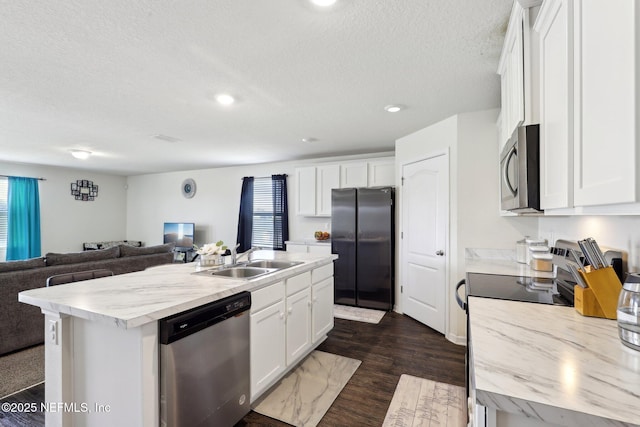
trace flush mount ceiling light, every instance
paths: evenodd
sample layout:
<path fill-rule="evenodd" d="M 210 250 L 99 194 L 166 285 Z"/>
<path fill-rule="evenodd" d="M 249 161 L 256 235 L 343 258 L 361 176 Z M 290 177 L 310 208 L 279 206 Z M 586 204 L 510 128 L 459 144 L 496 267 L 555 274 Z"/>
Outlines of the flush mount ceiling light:
<path fill-rule="evenodd" d="M 336 0 L 311 0 L 311 2 L 317 6 L 323 7 L 327 7 L 331 6 L 336 3 Z"/>
<path fill-rule="evenodd" d="M 71 155 L 76 158 L 78 159 L 82 159 L 82 160 L 86 159 L 90 157 L 92 153 L 90 151 L 82 150 L 70 150 Z"/>
<path fill-rule="evenodd" d="M 226 106 L 233 104 L 235 101 L 234 97 L 228 94 L 219 94 L 215 96 L 216 101 L 220 104 Z"/>
<path fill-rule="evenodd" d="M 399 104 L 392 104 L 384 107 L 384 110 L 391 113 L 395 113 L 400 111 L 407 107 L 404 106 Z"/>
<path fill-rule="evenodd" d="M 317 139 L 312 137 L 305 137 L 307 138 L 302 138 L 302 140 L 301 141 L 305 143 L 309 143 L 317 141 Z"/>

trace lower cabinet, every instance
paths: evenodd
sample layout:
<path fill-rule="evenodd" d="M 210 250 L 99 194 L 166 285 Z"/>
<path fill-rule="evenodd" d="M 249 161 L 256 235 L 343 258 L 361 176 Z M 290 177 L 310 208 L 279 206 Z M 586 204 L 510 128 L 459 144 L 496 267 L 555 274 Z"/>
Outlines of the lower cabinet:
<path fill-rule="evenodd" d="M 312 307 L 312 339 L 315 344 L 322 338 L 334 327 L 333 305 L 334 295 L 334 286 L 333 276 L 312 285 L 311 293 Z"/>
<path fill-rule="evenodd" d="M 311 290 L 307 288 L 286 298 L 287 311 L 286 342 L 286 357 L 287 365 L 290 365 L 298 359 L 310 348 L 312 343 L 311 336 Z"/>
<path fill-rule="evenodd" d="M 319 344 L 334 325 L 333 312 L 333 263 L 308 271 L 252 292 L 252 300 L 250 330 L 251 364 L 250 369 L 251 401 L 254 401 L 315 347 Z"/>

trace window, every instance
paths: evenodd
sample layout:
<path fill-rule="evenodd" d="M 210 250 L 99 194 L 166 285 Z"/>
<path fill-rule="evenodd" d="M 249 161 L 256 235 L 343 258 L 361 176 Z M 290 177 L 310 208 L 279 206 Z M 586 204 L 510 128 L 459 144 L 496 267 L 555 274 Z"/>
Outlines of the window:
<path fill-rule="evenodd" d="M 285 242 L 288 238 L 288 221 L 286 175 L 273 175 L 269 177 L 256 178 L 252 177 L 243 177 L 237 239 L 239 246 L 239 252 L 243 252 L 252 247 L 270 248 L 276 250 L 285 250 Z"/>
<path fill-rule="evenodd" d="M 8 178 L 4 177 L 0 177 L 0 261 L 6 261 L 7 229 L 7 208 Z"/>

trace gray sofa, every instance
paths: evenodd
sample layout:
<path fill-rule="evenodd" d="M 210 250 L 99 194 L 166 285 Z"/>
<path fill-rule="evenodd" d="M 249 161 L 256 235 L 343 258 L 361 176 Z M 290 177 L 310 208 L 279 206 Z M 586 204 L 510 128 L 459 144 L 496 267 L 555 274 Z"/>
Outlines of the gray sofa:
<path fill-rule="evenodd" d="M 47 278 L 59 274 L 99 269 L 111 270 L 115 275 L 144 270 L 149 267 L 173 262 L 173 244 L 146 247 L 137 247 L 122 245 L 106 249 L 64 254 L 58 253 L 48 253 L 43 257 L 20 261 L 0 262 L 0 355 L 18 350 L 44 342 L 44 317 L 41 312 L 40 308 L 19 302 L 17 293 L 26 290 L 45 287 Z"/>

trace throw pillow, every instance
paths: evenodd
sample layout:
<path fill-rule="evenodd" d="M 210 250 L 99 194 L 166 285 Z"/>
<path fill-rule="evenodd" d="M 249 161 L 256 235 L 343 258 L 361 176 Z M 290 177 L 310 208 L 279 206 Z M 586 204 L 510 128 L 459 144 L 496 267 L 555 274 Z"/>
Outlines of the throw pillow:
<path fill-rule="evenodd" d="M 134 256 L 145 255 L 160 253 L 172 252 L 175 246 L 175 243 L 168 243 L 166 244 L 153 246 L 143 247 L 136 247 L 125 245 L 120 245 L 120 257 Z"/>
<path fill-rule="evenodd" d="M 107 249 L 93 250 L 83 252 L 67 253 L 62 254 L 60 253 L 47 253 L 45 257 L 47 266 L 71 264 L 89 262 L 117 258 L 119 257 L 119 246 Z"/>

